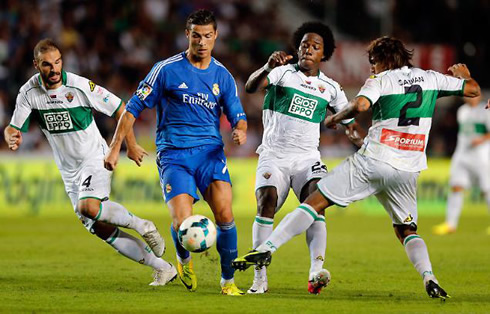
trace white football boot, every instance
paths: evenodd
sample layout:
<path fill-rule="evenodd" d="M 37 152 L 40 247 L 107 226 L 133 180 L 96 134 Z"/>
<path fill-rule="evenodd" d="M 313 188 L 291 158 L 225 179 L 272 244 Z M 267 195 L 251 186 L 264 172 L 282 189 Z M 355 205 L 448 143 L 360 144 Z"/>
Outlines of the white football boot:
<path fill-rule="evenodd" d="M 172 282 L 177 276 L 177 271 L 175 267 L 171 264 L 169 263 L 171 267 L 170 269 L 154 269 L 153 278 L 154 276 L 154 281 L 149 284 L 151 286 L 163 286 L 170 282 Z"/>
<path fill-rule="evenodd" d="M 255 277 L 253 281 L 253 282 L 252 286 L 248 289 L 247 293 L 252 294 L 262 294 L 267 292 L 268 290 L 268 284 L 267 277 Z"/>

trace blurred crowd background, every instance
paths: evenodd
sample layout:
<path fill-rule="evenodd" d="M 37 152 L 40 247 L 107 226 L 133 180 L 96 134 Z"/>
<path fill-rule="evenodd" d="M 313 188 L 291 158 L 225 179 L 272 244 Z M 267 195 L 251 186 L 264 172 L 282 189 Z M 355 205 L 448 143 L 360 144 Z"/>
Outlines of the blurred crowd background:
<path fill-rule="evenodd" d="M 190 1 L 168 0 L 5 0 L 0 2 L 0 126 L 2 130 L 9 123 L 19 88 L 34 74 L 32 50 L 38 40 L 49 36 L 61 45 L 65 70 L 82 75 L 105 87 L 127 101 L 154 64 L 186 49 L 185 18 L 195 9 L 204 8 L 212 10 L 218 18 L 219 37 L 213 55 L 229 69 L 236 79 L 241 99 L 249 121 L 248 143 L 241 147 L 231 145 L 229 135 L 229 124 L 223 122 L 222 131 L 228 156 L 246 157 L 255 155 L 255 149 L 260 144 L 262 133 L 261 113 L 263 94 L 245 94 L 244 84 L 251 73 L 264 64 L 271 53 L 276 50 L 294 51 L 290 44 L 292 32 L 305 21 L 319 20 L 331 26 L 337 41 L 337 49 L 332 60 L 323 65 L 323 71 L 343 85 L 348 97 L 353 97 L 369 75 L 369 66 L 365 49 L 370 40 L 383 35 L 397 36 L 416 50 L 415 65 L 425 68 L 432 68 L 445 73 L 448 66 L 455 62 L 466 63 L 483 88 L 489 90 L 490 76 L 486 73 L 490 67 L 490 0 L 345 0 L 200 0 Z M 457 131 L 456 110 L 464 101 L 454 96 L 438 104 L 428 149 L 429 156 L 450 156 L 455 147 Z M 322 130 L 321 151 L 324 157 L 343 157 L 356 150 L 340 131 Z M 135 129 L 139 142 L 149 150 L 154 151 L 155 112 L 147 110 L 136 123 Z M 47 153 L 49 148 L 37 125 L 31 125 L 29 132 L 24 134 L 23 153 Z M 109 142 L 116 125 L 112 119 L 99 114 L 95 118 L 103 135 Z M 370 116 L 366 114 L 359 118 L 364 128 L 369 126 Z M 7 147 L 2 139 L 0 151 L 7 152 Z"/>

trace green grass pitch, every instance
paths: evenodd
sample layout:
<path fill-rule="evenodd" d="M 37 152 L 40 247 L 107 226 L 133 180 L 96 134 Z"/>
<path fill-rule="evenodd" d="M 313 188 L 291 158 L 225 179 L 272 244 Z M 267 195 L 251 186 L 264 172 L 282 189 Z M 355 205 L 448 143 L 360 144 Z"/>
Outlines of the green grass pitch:
<path fill-rule="evenodd" d="M 164 287 L 150 287 L 151 269 L 134 263 L 124 258 L 97 238 L 88 234 L 68 207 L 65 212 L 54 215 L 29 216 L 7 215 L 5 210 L 0 211 L 0 313 L 86 312 L 193 313 L 357 313 L 362 312 L 379 313 L 383 312 L 396 313 L 479 313 L 490 312 L 490 236 L 485 232 L 490 220 L 483 206 L 476 209 L 468 208 L 462 218 L 460 230 L 454 235 L 439 237 L 431 235 L 430 228 L 443 217 L 424 216 L 422 209 L 419 220 L 419 233 L 427 242 L 434 270 L 442 286 L 453 297 L 445 302 L 429 298 L 416 271 L 409 262 L 402 247 L 395 237 L 387 214 L 365 215 L 354 209 L 332 209 L 327 214 L 328 240 L 326 266 L 332 274 L 331 284 L 319 295 L 309 295 L 306 288 L 309 265 L 309 259 L 304 235 L 298 236 L 281 248 L 274 256 L 269 271 L 269 293 L 262 295 L 248 295 L 241 297 L 227 297 L 219 294 L 218 255 L 214 247 L 206 254 L 193 255 L 199 290 L 190 294 L 178 280 Z M 235 207 L 239 237 L 239 255 L 244 253 L 251 247 L 251 228 L 255 210 Z M 135 211 L 138 215 L 155 220 L 167 242 L 167 251 L 163 258 L 175 263 L 175 253 L 169 233 L 169 217 L 164 207 L 159 210 Z M 245 291 L 252 283 L 253 269 L 236 273 L 236 283 Z M 210 216 L 210 210 L 199 209 L 200 213 Z M 286 210 L 275 221 L 285 214 Z"/>

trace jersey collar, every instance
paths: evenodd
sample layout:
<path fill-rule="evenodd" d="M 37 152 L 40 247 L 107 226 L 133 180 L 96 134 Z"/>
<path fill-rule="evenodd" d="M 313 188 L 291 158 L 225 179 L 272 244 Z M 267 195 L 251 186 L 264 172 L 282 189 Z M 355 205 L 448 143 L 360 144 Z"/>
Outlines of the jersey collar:
<path fill-rule="evenodd" d="M 305 76 L 304 73 L 301 71 L 298 63 L 297 63 L 293 65 L 296 71 L 302 73 L 306 78 L 306 74 Z M 321 74 L 321 70 L 319 69 L 318 70 L 318 74 L 316 76 L 312 76 L 315 77 L 319 78 Z"/>

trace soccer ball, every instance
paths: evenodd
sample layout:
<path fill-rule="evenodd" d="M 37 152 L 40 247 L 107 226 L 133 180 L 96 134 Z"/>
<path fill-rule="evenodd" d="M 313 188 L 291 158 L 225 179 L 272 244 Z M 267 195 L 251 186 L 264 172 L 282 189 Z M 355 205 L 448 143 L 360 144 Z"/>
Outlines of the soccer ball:
<path fill-rule="evenodd" d="M 210 248 L 214 244 L 216 240 L 216 236 L 217 232 L 214 224 L 211 220 L 204 216 L 200 215 L 194 215 L 185 219 L 180 226 L 178 232 L 178 237 L 179 241 L 183 247 L 187 250 L 191 252 L 203 252 Z"/>

